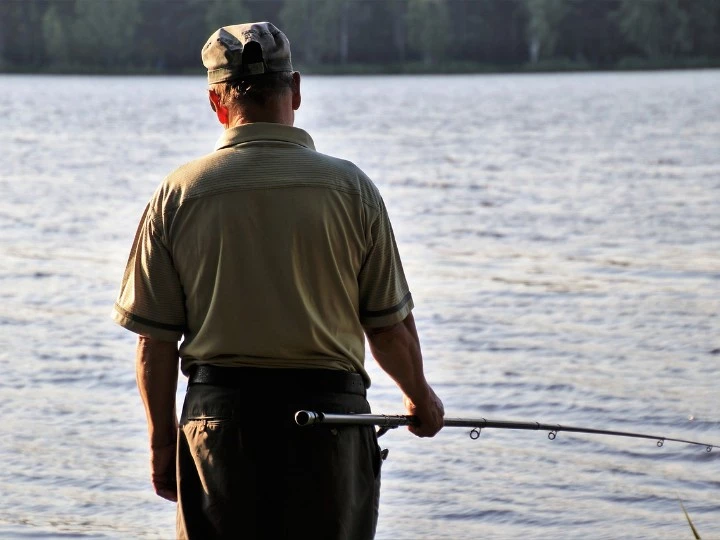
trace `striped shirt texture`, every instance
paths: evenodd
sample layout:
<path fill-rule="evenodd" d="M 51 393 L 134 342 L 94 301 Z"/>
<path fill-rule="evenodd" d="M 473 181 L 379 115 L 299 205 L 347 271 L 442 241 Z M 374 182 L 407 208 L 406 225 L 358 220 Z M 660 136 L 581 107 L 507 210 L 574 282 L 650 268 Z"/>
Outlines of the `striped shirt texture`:
<path fill-rule="evenodd" d="M 364 368 L 365 342 L 363 328 L 388 326 L 403 320 L 413 307 L 388 215 L 380 193 L 368 177 L 355 164 L 316 152 L 311 137 L 301 129 L 279 124 L 255 123 L 227 129 L 218 142 L 214 152 L 178 168 L 162 182 L 147 205 L 136 234 L 113 313 L 113 320 L 131 331 L 164 341 L 180 341 L 181 368 L 186 375 L 193 365 L 339 369 L 361 373 L 369 385 L 369 379 Z"/>

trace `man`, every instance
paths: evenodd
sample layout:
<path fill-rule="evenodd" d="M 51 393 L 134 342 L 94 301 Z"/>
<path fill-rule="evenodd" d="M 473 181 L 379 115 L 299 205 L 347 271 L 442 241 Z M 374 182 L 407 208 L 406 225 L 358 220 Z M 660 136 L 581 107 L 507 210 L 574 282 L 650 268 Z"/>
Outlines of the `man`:
<path fill-rule="evenodd" d="M 442 426 L 443 406 L 424 377 L 420 347 L 411 310 L 413 306 L 384 204 L 374 184 L 353 164 L 315 152 L 311 136 L 292 125 L 301 100 L 299 74 L 292 69 L 288 38 L 269 22 L 222 27 L 211 36 L 201 54 L 208 71 L 210 105 L 225 130 L 213 153 L 182 166 L 167 177 L 153 195 L 138 228 L 113 315 L 116 322 L 138 334 L 137 382 L 147 412 L 153 485 L 159 496 L 178 502 L 177 535 L 181 538 L 373 538 L 377 519 L 381 457 L 373 428 L 364 426 L 299 428 L 293 424 L 293 412 L 301 408 L 343 413 L 361 413 L 370 411 L 364 392 L 370 381 L 363 366 L 365 334 L 374 358 L 402 389 L 407 411 L 420 419 L 410 430 L 420 437 L 434 436 Z M 175 402 L 179 360 L 190 381 L 178 429 Z"/>

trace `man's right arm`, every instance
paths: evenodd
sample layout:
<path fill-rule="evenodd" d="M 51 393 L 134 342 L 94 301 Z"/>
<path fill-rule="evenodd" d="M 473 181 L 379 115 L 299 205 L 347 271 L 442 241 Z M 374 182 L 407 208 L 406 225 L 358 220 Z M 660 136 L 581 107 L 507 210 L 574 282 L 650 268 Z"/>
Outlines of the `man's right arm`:
<path fill-rule="evenodd" d="M 177 342 L 163 341 L 140 335 L 138 339 L 136 358 L 136 375 L 138 387 L 146 412 L 151 453 L 151 475 L 153 487 L 158 495 L 173 502 L 177 502 L 177 487 L 175 475 L 175 469 L 178 428 L 175 399 L 177 387 L 179 360 Z"/>
<path fill-rule="evenodd" d="M 398 385 L 403 392 L 405 404 L 408 414 L 416 416 L 419 421 L 418 425 L 409 427 L 410 431 L 420 437 L 432 437 L 443 427 L 444 406 L 425 379 L 420 345 L 412 312 L 404 320 L 394 325 L 380 328 L 366 328 L 365 330 L 372 354 L 380 366 Z"/>

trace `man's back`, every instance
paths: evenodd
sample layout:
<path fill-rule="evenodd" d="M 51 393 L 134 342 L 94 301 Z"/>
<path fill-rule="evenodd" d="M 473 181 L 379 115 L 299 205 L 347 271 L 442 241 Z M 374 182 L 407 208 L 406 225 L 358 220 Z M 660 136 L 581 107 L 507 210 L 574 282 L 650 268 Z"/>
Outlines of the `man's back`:
<path fill-rule="evenodd" d="M 186 335 L 180 351 L 186 374 L 193 365 L 205 363 L 227 366 L 340 369 L 362 373 L 365 381 L 363 320 L 383 319 L 375 324 L 392 324 L 405 318 L 412 306 L 403 273 L 391 270 L 400 266 L 382 199 L 372 182 L 352 163 L 315 152 L 311 138 L 302 130 L 277 124 L 254 123 L 227 130 L 214 153 L 189 163 L 172 173 L 159 188 L 148 207 L 144 226 L 152 229 L 149 236 L 156 242 L 139 254 L 154 274 L 166 277 L 147 284 L 147 295 L 165 298 L 166 314 L 160 322 L 175 327 Z M 128 283 L 118 301 L 123 310 L 143 317 L 132 296 L 138 284 Z"/>

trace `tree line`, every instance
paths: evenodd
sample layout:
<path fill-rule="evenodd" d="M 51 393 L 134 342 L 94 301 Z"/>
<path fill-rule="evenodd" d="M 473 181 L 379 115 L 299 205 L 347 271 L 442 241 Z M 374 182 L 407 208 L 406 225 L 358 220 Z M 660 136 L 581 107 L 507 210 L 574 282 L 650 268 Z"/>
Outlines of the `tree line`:
<path fill-rule="evenodd" d="M 0 71 L 133 72 L 180 72 L 201 70 L 199 50 L 210 33 L 220 26 L 246 21 L 269 20 L 279 26 L 291 40 L 295 65 L 320 71 L 463 71 L 555 67 L 606 69 L 635 66 L 720 65 L 720 0 L 0 0 Z"/>

